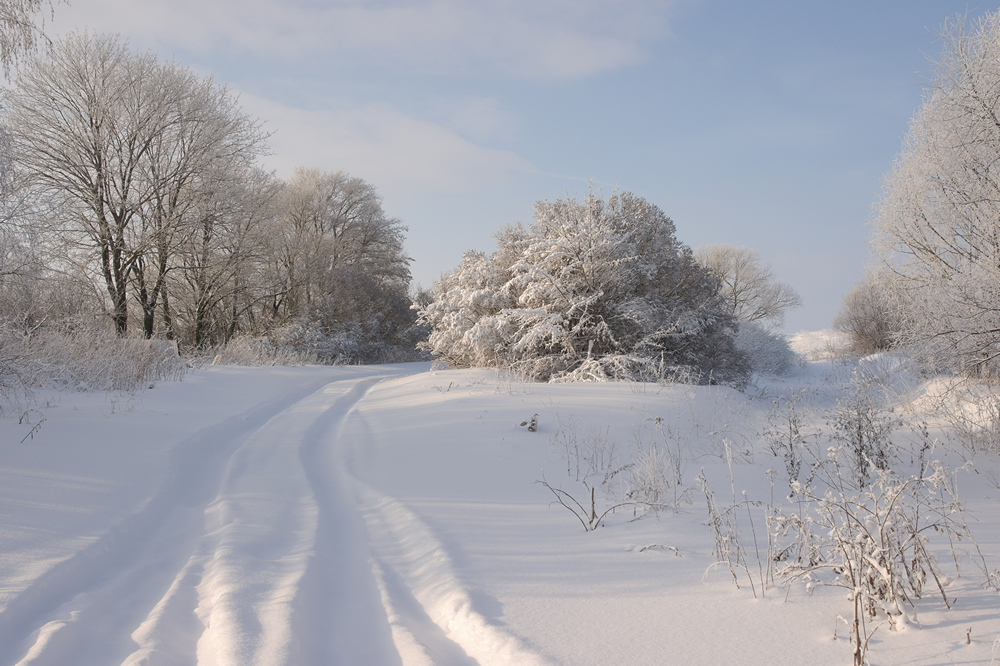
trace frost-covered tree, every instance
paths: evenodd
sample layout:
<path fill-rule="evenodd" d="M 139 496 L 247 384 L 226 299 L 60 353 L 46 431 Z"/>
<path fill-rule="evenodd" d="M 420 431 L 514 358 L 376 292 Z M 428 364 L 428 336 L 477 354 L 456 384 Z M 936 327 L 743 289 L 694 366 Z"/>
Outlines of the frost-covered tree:
<path fill-rule="evenodd" d="M 435 284 L 432 302 L 421 309 L 421 319 L 432 328 L 427 345 L 435 357 L 457 366 L 511 367 L 540 380 L 568 378 L 654 378 L 675 377 L 742 385 L 748 372 L 743 357 L 732 345 L 736 321 L 719 306 L 718 281 L 695 261 L 690 250 L 676 239 L 674 223 L 657 207 L 630 193 L 617 194 L 605 200 L 592 192 L 581 202 L 571 199 L 537 202 L 532 226 L 505 226 L 496 235 L 498 250 L 491 255 L 469 251 L 459 267 Z"/>
<path fill-rule="evenodd" d="M 740 322 L 756 323 L 779 326 L 783 323 L 786 310 L 802 306 L 801 298 L 790 285 L 779 281 L 774 277 L 771 266 L 765 264 L 755 250 L 743 246 L 737 247 L 725 243 L 698 247 L 694 252 L 696 260 L 721 281 L 720 292 L 724 306 Z"/>
<path fill-rule="evenodd" d="M 942 30 L 942 48 L 920 110 L 913 118 L 901 152 L 884 183 L 882 197 L 873 220 L 875 250 L 898 279 L 894 281 L 907 308 L 901 340 L 935 362 L 966 373 L 994 372 L 1000 352 L 1000 113 L 1000 13 L 994 12 L 970 22 L 960 16 L 946 23 Z"/>
<path fill-rule="evenodd" d="M 218 188 L 216 196 L 203 196 L 189 212 L 191 223 L 176 249 L 175 260 L 161 303 L 164 323 L 168 333 L 194 348 L 223 344 L 239 334 L 257 334 L 267 327 L 270 318 L 260 316 L 264 306 L 279 287 L 269 269 L 276 229 L 277 205 L 280 183 L 270 175 L 260 170 L 242 171 L 240 180 Z"/>
<path fill-rule="evenodd" d="M 387 356 L 387 347 L 412 344 L 404 341 L 415 320 L 409 296 L 409 258 L 404 251 L 405 227 L 400 220 L 386 215 L 375 185 L 343 172 L 325 172 L 315 169 L 297 169 L 281 195 L 271 268 L 278 288 L 271 300 L 271 316 L 276 323 L 301 325 L 313 334 L 321 356 L 335 358 L 339 356 L 359 360 L 377 360 Z"/>
<path fill-rule="evenodd" d="M 50 201 L 57 202 L 62 238 L 70 247 L 63 260 L 77 262 L 81 272 L 95 272 L 106 291 L 112 320 L 119 336 L 128 333 L 130 297 L 141 307 L 143 334 L 152 336 L 154 315 L 164 296 L 168 272 L 177 268 L 174 258 L 183 242 L 203 227 L 199 214 L 206 210 L 206 201 L 227 197 L 251 179 L 254 162 L 263 150 L 264 137 L 257 122 L 242 113 L 233 95 L 224 87 L 177 64 L 160 62 L 153 53 L 134 53 L 121 37 L 70 33 L 21 72 L 6 101 L 16 163 L 30 183 Z"/>
<path fill-rule="evenodd" d="M 896 345 L 904 324 L 903 316 L 901 310 L 903 306 L 896 292 L 894 276 L 888 273 L 876 271 L 869 274 L 845 295 L 833 323 L 833 329 L 847 333 L 850 337 L 852 350 L 857 353 L 866 354 L 887 350 Z"/>
<path fill-rule="evenodd" d="M 9 73 L 11 67 L 26 56 L 35 52 L 39 38 L 43 36 L 35 20 L 46 5 L 51 8 L 52 3 L 45 0 L 0 0 L 0 63 L 5 73 Z"/>

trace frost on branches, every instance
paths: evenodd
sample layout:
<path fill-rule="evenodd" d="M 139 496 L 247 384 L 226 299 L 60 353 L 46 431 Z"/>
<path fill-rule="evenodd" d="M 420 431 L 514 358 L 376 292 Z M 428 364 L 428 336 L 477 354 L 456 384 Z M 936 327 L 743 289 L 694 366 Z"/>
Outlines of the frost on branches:
<path fill-rule="evenodd" d="M 433 328 L 426 346 L 437 359 L 456 367 L 500 367 L 518 371 L 533 379 L 554 381 L 624 379 L 653 381 L 671 379 L 742 386 L 749 375 L 745 357 L 734 348 L 733 337 L 738 324 L 720 308 L 718 281 L 694 261 L 691 250 L 676 239 L 674 224 L 659 208 L 628 192 L 604 200 L 592 192 L 581 203 L 571 199 L 537 202 L 532 226 L 503 226 L 496 235 L 498 249 L 493 255 L 469 251 L 458 268 L 443 277 L 434 287 L 433 300 L 419 311 L 423 322 Z"/>
<path fill-rule="evenodd" d="M 958 371 L 968 375 L 995 375 L 1000 364 L 1000 245 L 997 234 L 997 221 L 1000 209 L 1000 129 L 996 114 L 1000 103 L 1000 11 L 967 22 L 962 15 L 946 23 L 942 31 L 942 53 L 936 61 L 922 107 L 911 123 L 903 148 L 884 184 L 884 194 L 874 215 L 874 246 L 888 268 L 884 296 L 901 312 L 899 342 L 935 368 Z"/>

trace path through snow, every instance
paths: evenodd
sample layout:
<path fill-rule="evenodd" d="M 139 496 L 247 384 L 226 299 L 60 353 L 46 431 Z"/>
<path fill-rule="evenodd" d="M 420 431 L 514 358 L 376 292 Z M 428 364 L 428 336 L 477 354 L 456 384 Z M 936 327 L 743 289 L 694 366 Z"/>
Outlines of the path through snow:
<path fill-rule="evenodd" d="M 512 636 L 477 615 L 430 530 L 410 510 L 352 477 L 345 462 L 346 440 L 364 450 L 369 431 L 354 409 L 370 388 L 385 378 L 413 371 L 400 366 L 366 369 L 350 379 L 332 382 L 307 395 L 287 394 L 202 430 L 172 449 L 172 473 L 164 487 L 117 527 L 39 577 L 0 612 L 0 663 L 7 664 L 249 665 L 314 664 L 542 663 Z"/>

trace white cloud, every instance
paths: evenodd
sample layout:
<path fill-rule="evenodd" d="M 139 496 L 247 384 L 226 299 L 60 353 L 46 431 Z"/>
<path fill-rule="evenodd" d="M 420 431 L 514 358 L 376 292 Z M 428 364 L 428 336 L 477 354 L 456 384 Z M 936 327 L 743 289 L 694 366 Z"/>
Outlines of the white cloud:
<path fill-rule="evenodd" d="M 433 105 L 434 116 L 443 118 L 449 127 L 474 141 L 480 142 L 498 138 L 507 139 L 515 135 L 522 125 L 522 121 L 513 113 L 505 109 L 501 101 L 495 97 L 459 96 L 452 95 L 438 98 Z"/>
<path fill-rule="evenodd" d="M 261 97 L 243 94 L 241 101 L 247 112 L 264 120 L 267 129 L 274 132 L 270 144 L 274 154 L 265 160 L 266 165 L 287 177 L 297 165 L 334 170 L 343 169 L 373 182 L 383 191 L 401 194 L 430 191 L 443 193 L 489 187 L 508 180 L 520 173 L 536 171 L 530 163 L 509 151 L 484 148 L 439 125 L 408 116 L 390 107 L 372 105 L 346 109 L 303 110 Z"/>
<path fill-rule="evenodd" d="M 73 5 L 57 7 L 56 30 L 85 25 L 101 31 L 120 32 L 166 53 L 178 48 L 202 54 L 224 52 L 237 57 L 291 60 L 307 59 L 328 63 L 334 68 L 376 64 L 467 76 L 487 71 L 517 78 L 562 79 L 582 77 L 636 63 L 644 57 L 643 43 L 666 33 L 665 14 L 673 0 L 515 0 L 480 2 L 465 0 L 387 0 L 383 2 L 290 2 L 283 0 L 85 0 L 74 0 Z"/>

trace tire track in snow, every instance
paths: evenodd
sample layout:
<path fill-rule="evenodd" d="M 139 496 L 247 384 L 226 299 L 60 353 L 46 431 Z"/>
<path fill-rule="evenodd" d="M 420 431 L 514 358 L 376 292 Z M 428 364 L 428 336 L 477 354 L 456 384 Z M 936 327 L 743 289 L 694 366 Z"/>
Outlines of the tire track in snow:
<path fill-rule="evenodd" d="M 405 666 L 423 666 L 427 664 L 454 666 L 541 666 L 550 662 L 526 646 L 521 640 L 493 623 L 476 611 L 470 595 L 457 576 L 446 549 L 420 517 L 398 500 L 378 492 L 349 472 L 344 464 L 344 473 L 354 490 L 355 501 L 367 528 L 375 577 L 398 651 Z M 372 451 L 370 429 L 361 414 L 355 411 L 343 425 L 339 439 L 365 445 L 362 454 Z M 343 446 L 341 461 L 351 452 Z"/>
<path fill-rule="evenodd" d="M 175 446 L 169 456 L 171 472 L 165 483 L 135 512 L 85 547 L 43 574 L 8 604 L 0 614 L 0 664 L 13 664 L 30 655 L 30 663 L 86 663 L 88 647 L 102 652 L 96 663 L 113 663 L 106 657 L 114 651 L 115 637 L 122 630 L 116 626 L 108 635 L 73 631 L 91 617 L 98 619 L 104 615 L 87 613 L 83 609 L 136 569 L 141 570 L 151 551 L 161 567 L 146 567 L 144 584 L 153 588 L 159 582 L 165 590 L 172 579 L 165 571 L 180 569 L 190 552 L 178 555 L 185 547 L 192 545 L 190 525 L 199 520 L 200 508 L 214 496 L 223 467 L 231 454 L 248 435 L 264 425 L 271 417 L 301 400 L 329 382 L 310 381 L 275 398 L 254 405 L 251 409 L 196 432 Z M 109 604 L 116 611 L 111 615 L 121 620 L 122 602 Z M 74 656 L 67 661 L 57 658 L 61 652 Z M 64 638 L 75 633 L 80 634 L 75 642 Z M 132 588 L 130 596 L 135 597 L 138 590 Z M 69 643 L 61 650 L 59 643 Z"/>
<path fill-rule="evenodd" d="M 371 567 L 365 524 L 355 508 L 348 490 L 341 460 L 349 444 L 344 439 L 343 423 L 368 390 L 381 379 L 375 378 L 357 384 L 303 439 L 300 458 L 317 502 L 318 518 L 314 553 L 303 576 L 295 608 L 295 626 L 298 664 L 400 664 L 400 659 L 394 645 L 386 614 Z"/>
<path fill-rule="evenodd" d="M 203 431 L 175 451 L 175 479 L 95 550 L 73 559 L 13 605 L 29 611 L 26 618 L 0 617 L 0 655 L 23 664 L 119 664 L 155 666 L 198 663 L 210 666 L 268 664 L 435 664 L 455 666 L 546 663 L 518 640 L 476 612 L 443 547 L 420 518 L 399 501 L 376 492 L 348 473 L 348 458 L 356 452 L 371 453 L 372 436 L 356 406 L 372 386 L 386 376 L 406 374 L 399 372 L 331 383 L 311 394 L 277 401 Z M 12 637 L 21 645 L 8 651 L 6 637 Z"/>
<path fill-rule="evenodd" d="M 198 612 L 206 628 L 197 645 L 198 663 L 207 665 L 352 664 L 398 664 L 398 660 L 368 561 L 364 526 L 346 495 L 333 459 L 338 443 L 332 435 L 336 426 L 381 376 L 358 381 L 335 383 L 274 419 L 232 461 L 219 497 L 210 509 L 215 525 L 210 532 L 217 542 L 199 589 L 201 600 Z"/>
<path fill-rule="evenodd" d="M 259 480 L 279 471 L 264 451 L 279 441 L 290 441 L 285 451 L 298 466 L 296 427 L 308 429 L 309 418 L 321 416 L 330 405 L 330 387 L 340 384 L 342 393 L 357 381 L 353 380 L 291 392 L 198 433 L 176 447 L 172 454 L 173 477 L 147 504 L 90 547 L 50 571 L 0 613 L 0 663 L 49 664 L 128 663 L 169 664 L 211 660 L 211 642 L 203 643 L 205 624 L 216 600 L 225 608 L 225 590 L 211 586 L 242 546 L 238 541 L 240 534 L 264 525 L 251 515 L 267 493 L 254 492 L 253 481 L 239 481 L 244 474 Z M 270 516 L 281 516 L 282 535 L 269 541 L 273 552 L 282 538 L 301 542 L 313 528 L 315 505 L 308 496 L 289 497 L 284 484 Z M 283 596 L 294 596 L 294 574 L 289 574 L 261 607 L 264 646 L 274 646 L 288 630 L 273 613 Z M 293 570 L 307 555 L 304 545 L 297 552 L 271 553 L 278 562 L 272 566 Z M 254 611 L 237 607 L 236 626 L 253 627 Z M 251 539 L 249 554 L 259 562 L 267 557 L 268 539 L 258 542 L 256 553 Z M 252 582 L 268 573 L 237 568 L 229 573 L 242 573 Z M 216 520 L 214 533 L 205 533 L 206 517 Z M 215 663 L 254 663 L 236 658 L 221 658 Z M 198 644 L 206 648 L 206 659 L 196 652 Z M 299 486 L 309 489 L 299 469 Z M 207 589 L 213 595 L 207 604 L 203 594 Z M 263 474 L 260 465 L 270 466 Z"/>

